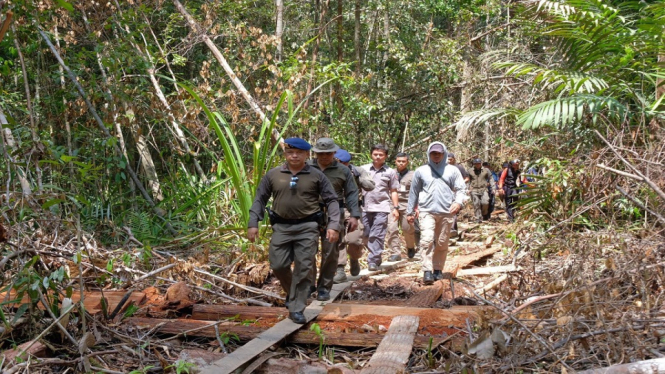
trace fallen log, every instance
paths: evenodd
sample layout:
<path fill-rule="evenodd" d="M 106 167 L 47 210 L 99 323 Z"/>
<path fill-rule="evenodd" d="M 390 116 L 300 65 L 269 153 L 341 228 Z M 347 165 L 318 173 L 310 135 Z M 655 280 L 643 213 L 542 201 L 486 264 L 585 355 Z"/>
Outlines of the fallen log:
<path fill-rule="evenodd" d="M 381 374 L 404 373 L 406 370 L 406 365 L 412 350 L 415 336 L 419 322 L 419 317 L 406 315 L 393 318 L 388 332 L 380 344 L 377 350 L 360 374 Z"/>
<path fill-rule="evenodd" d="M 102 310 L 102 297 L 106 300 L 107 312 L 110 313 L 118 306 L 125 296 L 126 291 L 84 291 L 84 304 L 86 311 L 93 315 L 100 313 Z M 139 305 L 143 303 L 146 297 L 145 293 L 139 292 L 132 292 L 130 296 L 126 299 L 118 312 L 123 312 L 130 304 Z M 16 299 L 18 294 L 13 289 L 8 292 L 0 293 L 0 300 L 5 301 L 12 301 Z M 25 293 L 20 301 L 6 304 L 7 306 L 15 308 L 22 304 L 31 303 L 30 297 Z M 77 304 L 80 300 L 81 292 L 78 290 L 74 290 L 71 297 L 72 303 Z M 38 304 L 38 308 L 45 309 L 44 305 Z M 48 294 L 52 295 L 52 292 Z"/>
<path fill-rule="evenodd" d="M 166 319 L 133 317 L 125 320 L 126 325 L 130 328 L 155 329 L 156 333 L 167 335 L 176 335 L 181 334 L 188 337 L 205 337 L 214 339 L 218 336 L 214 326 L 217 322 L 188 319 L 178 319 L 174 320 Z M 356 332 L 323 330 L 327 346 L 361 347 L 377 347 L 384 337 L 386 333 L 376 332 Z M 236 337 L 241 341 L 249 341 L 256 338 L 268 329 L 268 327 L 257 325 L 245 325 L 235 322 L 225 322 L 217 324 L 219 333 Z M 427 350 L 428 346 L 431 338 L 433 347 L 449 341 L 456 350 L 464 345 L 465 337 L 460 335 L 432 336 L 416 335 L 414 341 L 414 347 Z M 286 337 L 285 342 L 300 344 L 319 345 L 321 337 L 309 329 L 308 325 L 306 327 Z"/>

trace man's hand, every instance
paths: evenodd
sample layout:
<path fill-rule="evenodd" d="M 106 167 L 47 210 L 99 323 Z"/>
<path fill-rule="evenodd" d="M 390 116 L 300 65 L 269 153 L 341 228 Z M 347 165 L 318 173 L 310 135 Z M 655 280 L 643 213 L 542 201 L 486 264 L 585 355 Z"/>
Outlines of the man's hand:
<path fill-rule="evenodd" d="M 453 203 L 451 206 L 450 210 L 450 214 L 456 214 L 460 211 L 462 207 L 461 205 L 457 203 Z"/>
<path fill-rule="evenodd" d="M 350 217 L 348 221 L 348 232 L 352 232 L 356 230 L 358 227 L 358 219 L 355 217 Z"/>
<path fill-rule="evenodd" d="M 503 196 L 505 194 L 505 190 L 504 192 L 503 188 L 499 188 L 498 191 L 497 190 L 499 196 Z"/>
<path fill-rule="evenodd" d="M 397 209 L 393 209 L 392 212 L 393 217 L 397 220 L 399 219 L 399 211 Z"/>
<path fill-rule="evenodd" d="M 339 234 L 336 230 L 328 229 L 327 232 L 326 239 L 331 243 L 337 242 L 339 238 Z"/>
<path fill-rule="evenodd" d="M 247 237 L 250 242 L 254 243 L 258 234 L 258 228 L 256 227 L 252 227 L 247 229 Z"/>
<path fill-rule="evenodd" d="M 407 222 L 410 224 L 414 224 L 416 217 L 415 215 L 408 215 L 407 218 Z"/>

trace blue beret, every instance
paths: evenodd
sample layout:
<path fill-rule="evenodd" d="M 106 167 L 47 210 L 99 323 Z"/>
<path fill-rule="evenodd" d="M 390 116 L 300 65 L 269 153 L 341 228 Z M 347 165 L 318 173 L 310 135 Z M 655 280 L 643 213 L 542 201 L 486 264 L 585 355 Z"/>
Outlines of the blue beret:
<path fill-rule="evenodd" d="M 288 138 L 284 140 L 284 143 L 290 147 L 288 148 L 295 148 L 297 149 L 309 151 L 311 149 L 311 145 L 306 141 L 300 138 L 294 138 Z"/>
<path fill-rule="evenodd" d="M 336 151 L 335 156 L 339 161 L 344 162 L 350 162 L 352 157 L 348 151 L 341 149 L 340 149 Z"/>

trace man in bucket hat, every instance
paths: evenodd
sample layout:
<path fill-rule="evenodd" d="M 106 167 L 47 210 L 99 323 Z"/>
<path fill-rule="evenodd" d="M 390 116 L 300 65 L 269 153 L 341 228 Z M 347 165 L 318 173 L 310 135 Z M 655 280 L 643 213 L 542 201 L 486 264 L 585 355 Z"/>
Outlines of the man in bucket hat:
<path fill-rule="evenodd" d="M 286 303 L 289 310 L 289 317 L 294 323 L 303 324 L 307 322 L 303 313 L 309 293 L 311 282 L 309 275 L 313 266 L 319 234 L 319 226 L 323 216 L 320 205 L 321 200 L 327 211 L 326 239 L 332 243 L 338 241 L 339 223 L 339 206 L 336 194 L 330 182 L 322 172 L 306 163 L 311 145 L 301 138 L 289 138 L 284 140 L 286 163 L 268 171 L 257 187 L 255 200 L 250 210 L 247 237 L 253 243 L 258 235 L 258 221 L 263 220 L 266 206 L 272 196 L 273 202 L 269 214 L 273 232 L 270 243 L 269 252 L 270 266 L 286 294 Z M 292 271 L 292 263 L 296 264 Z"/>
<path fill-rule="evenodd" d="M 339 223 L 346 223 L 340 225 L 340 237 L 344 237 L 345 227 L 350 232 L 357 230 L 360 213 L 358 204 L 359 192 L 350 169 L 335 160 L 335 153 L 340 149 L 331 138 L 320 138 L 311 150 L 315 153 L 316 158 L 310 161 L 309 165 L 323 172 L 331 183 L 337 195 L 341 214 Z M 317 284 L 317 300 L 325 301 L 330 299 L 330 294 L 336 273 L 339 254 L 339 242 L 328 242 L 322 230 L 321 241 L 321 262 L 319 278 Z M 316 278 L 316 266 L 313 266 L 311 274 L 312 283 Z M 349 213 L 348 221 L 345 222 L 344 207 Z"/>

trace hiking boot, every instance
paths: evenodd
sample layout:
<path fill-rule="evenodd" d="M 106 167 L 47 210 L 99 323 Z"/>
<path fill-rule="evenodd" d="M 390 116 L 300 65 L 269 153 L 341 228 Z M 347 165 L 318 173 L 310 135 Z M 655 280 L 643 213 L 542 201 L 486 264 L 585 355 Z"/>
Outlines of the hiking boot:
<path fill-rule="evenodd" d="M 443 274 L 441 270 L 434 270 L 433 273 L 433 277 L 435 281 L 437 281 L 443 279 Z"/>
<path fill-rule="evenodd" d="M 311 294 L 317 291 L 317 287 L 315 285 L 311 285 L 309 289 L 309 294 Z"/>
<path fill-rule="evenodd" d="M 388 260 L 392 262 L 400 261 L 402 259 L 401 256 L 402 255 L 397 254 L 395 255 L 390 256 Z"/>
<path fill-rule="evenodd" d="M 423 282 L 426 285 L 430 285 L 434 283 L 434 279 L 431 271 L 424 271 Z"/>
<path fill-rule="evenodd" d="M 416 253 L 416 249 L 414 248 L 408 248 L 407 250 L 407 254 L 409 259 L 413 259 L 415 257 Z"/>
<path fill-rule="evenodd" d="M 373 263 L 369 263 L 368 266 L 368 270 L 371 271 L 378 271 L 379 269 L 378 265 L 377 265 Z"/>
<path fill-rule="evenodd" d="M 329 291 L 325 289 L 322 289 L 318 291 L 317 300 L 320 301 L 326 301 L 330 300 L 330 295 Z"/>
<path fill-rule="evenodd" d="M 450 238 L 454 238 L 458 236 L 458 231 L 456 230 L 451 230 L 449 236 Z"/>
<path fill-rule="evenodd" d="M 359 260 L 357 259 L 350 259 L 350 274 L 353 276 L 357 276 L 360 272 L 361 268 L 360 267 Z"/>
<path fill-rule="evenodd" d="M 333 279 L 333 283 L 335 284 L 342 283 L 347 281 L 347 277 L 345 273 L 344 266 L 338 266 L 337 269 L 336 273 Z"/>
<path fill-rule="evenodd" d="M 289 313 L 289 317 L 294 323 L 301 324 L 305 324 L 306 322 L 306 320 L 303 313 L 301 312 L 292 312 L 294 313 Z"/>

